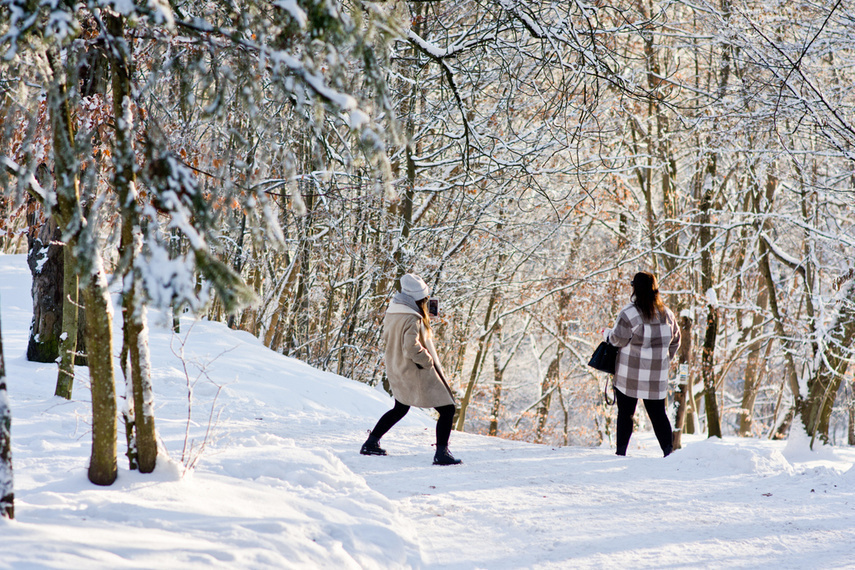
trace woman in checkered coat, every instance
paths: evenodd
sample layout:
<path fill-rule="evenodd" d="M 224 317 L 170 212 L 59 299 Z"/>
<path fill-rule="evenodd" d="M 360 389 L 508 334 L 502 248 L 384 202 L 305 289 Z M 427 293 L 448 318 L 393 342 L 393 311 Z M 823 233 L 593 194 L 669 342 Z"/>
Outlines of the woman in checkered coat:
<path fill-rule="evenodd" d="M 617 424 L 617 455 L 625 455 L 633 429 L 633 419 L 638 399 L 642 399 L 664 456 L 672 452 L 672 431 L 665 407 L 670 361 L 679 348 L 681 339 L 680 330 L 673 312 L 665 307 L 660 297 L 656 276 L 647 272 L 638 272 L 631 282 L 633 289 L 632 302 L 621 311 L 614 328 L 605 330 L 606 340 L 611 344 L 621 348 L 618 355 L 614 383 L 618 411 Z"/>

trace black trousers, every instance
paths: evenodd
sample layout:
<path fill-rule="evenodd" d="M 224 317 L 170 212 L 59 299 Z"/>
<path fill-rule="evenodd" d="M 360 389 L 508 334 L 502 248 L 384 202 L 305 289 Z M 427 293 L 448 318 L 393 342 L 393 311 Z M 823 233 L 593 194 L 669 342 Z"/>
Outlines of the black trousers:
<path fill-rule="evenodd" d="M 617 424 L 617 447 L 616 451 L 617 455 L 626 455 L 627 448 L 633 431 L 633 418 L 636 408 L 638 399 L 626 395 L 615 387 L 615 396 L 618 409 Z M 672 452 L 672 430 L 665 406 L 665 399 L 657 400 L 643 399 L 644 405 L 658 441 L 665 457 Z"/>
<path fill-rule="evenodd" d="M 375 427 L 371 432 L 371 436 L 380 439 L 399 421 L 406 415 L 411 407 L 395 400 L 395 404 L 392 410 L 388 411 L 379 419 Z M 439 447 L 447 447 L 451 432 L 455 408 L 456 407 L 452 404 L 435 408 L 439 415 L 436 427 L 436 445 Z"/>

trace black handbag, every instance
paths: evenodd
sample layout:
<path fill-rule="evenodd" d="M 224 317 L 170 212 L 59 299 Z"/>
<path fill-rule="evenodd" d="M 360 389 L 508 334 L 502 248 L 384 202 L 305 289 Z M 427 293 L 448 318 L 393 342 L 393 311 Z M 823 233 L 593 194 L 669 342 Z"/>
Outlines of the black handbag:
<path fill-rule="evenodd" d="M 597 370 L 611 374 L 615 374 L 617 356 L 620 348 L 612 345 L 605 341 L 598 345 L 587 365 Z"/>

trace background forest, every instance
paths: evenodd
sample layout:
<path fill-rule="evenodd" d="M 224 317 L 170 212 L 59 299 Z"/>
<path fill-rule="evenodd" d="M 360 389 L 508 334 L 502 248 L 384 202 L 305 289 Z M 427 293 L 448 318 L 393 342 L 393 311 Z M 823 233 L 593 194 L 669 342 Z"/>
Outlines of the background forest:
<path fill-rule="evenodd" d="M 57 392 L 69 396 L 73 354 L 85 355 L 93 377 L 93 481 L 109 484 L 115 473 L 115 409 L 108 408 L 115 380 L 111 354 L 119 352 L 128 387 L 124 411 L 132 465 L 151 471 L 156 450 L 146 343 L 146 308 L 172 306 L 251 332 L 271 348 L 315 366 L 374 385 L 383 382 L 381 331 L 383 314 L 398 277 L 411 270 L 424 276 L 441 302 L 436 341 L 460 401 L 457 429 L 557 445 L 595 445 L 610 437 L 611 410 L 603 403 L 603 379 L 585 365 L 601 334 L 629 299 L 629 280 L 638 269 L 657 273 L 667 305 L 680 315 L 684 341 L 674 373 L 673 421 L 683 432 L 784 438 L 793 426 L 825 441 L 855 445 L 852 347 L 855 334 L 855 69 L 855 12 L 849 2 L 772 0 L 543 2 L 522 0 L 388 1 L 92 0 L 82 2 L 4 0 L 0 2 L 1 251 L 30 253 L 36 307 L 29 353 L 50 363 L 60 357 Z M 107 276 L 122 284 L 125 343 L 114 350 L 109 339 Z"/>

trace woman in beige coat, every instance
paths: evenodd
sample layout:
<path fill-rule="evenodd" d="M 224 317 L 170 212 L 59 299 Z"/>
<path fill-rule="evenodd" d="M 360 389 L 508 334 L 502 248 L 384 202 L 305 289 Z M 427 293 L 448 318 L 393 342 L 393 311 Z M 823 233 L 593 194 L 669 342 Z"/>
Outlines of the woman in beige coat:
<path fill-rule="evenodd" d="M 382 416 L 360 450 L 362 455 L 386 455 L 386 451 L 379 446 L 379 439 L 405 416 L 411 406 L 426 408 L 433 407 L 439 414 L 436 429 L 436 448 L 434 465 L 450 465 L 462 463 L 460 459 L 455 459 L 448 449 L 448 443 L 455 411 L 454 398 L 439 360 L 432 338 L 428 310 L 430 289 L 420 277 L 414 274 L 406 274 L 401 279 L 401 292 L 394 296 L 385 315 L 383 337 L 386 344 L 385 356 L 386 372 L 395 401 L 394 408 Z"/>

